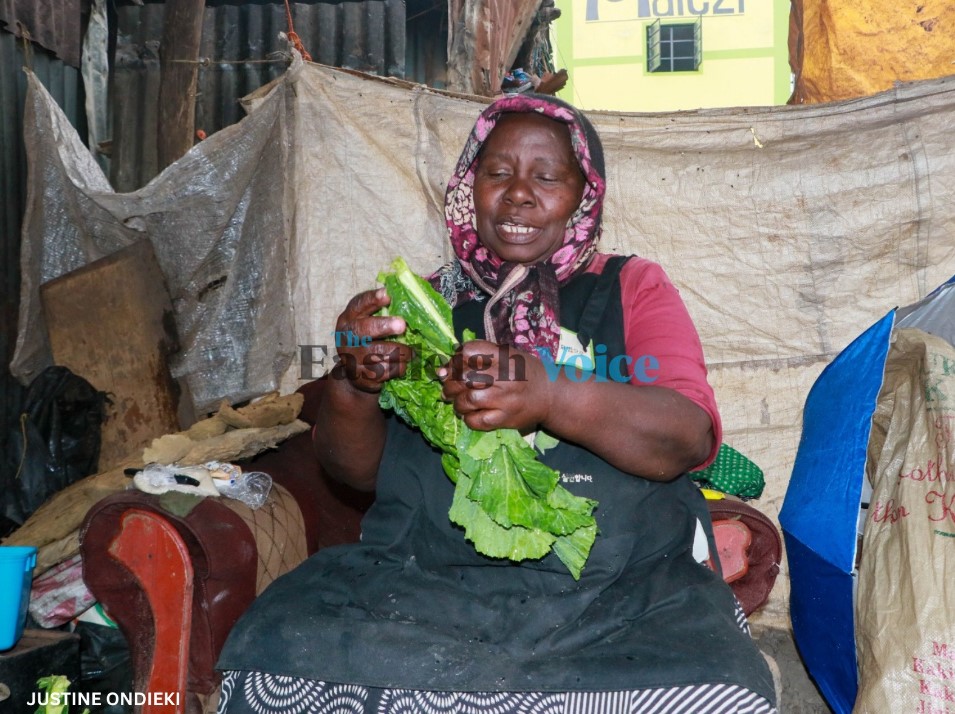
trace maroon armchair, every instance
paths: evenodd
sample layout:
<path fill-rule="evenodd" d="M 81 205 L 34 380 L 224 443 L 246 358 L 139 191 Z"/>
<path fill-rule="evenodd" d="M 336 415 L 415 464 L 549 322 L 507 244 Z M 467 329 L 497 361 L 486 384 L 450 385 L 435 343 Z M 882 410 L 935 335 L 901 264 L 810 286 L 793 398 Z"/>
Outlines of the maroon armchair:
<path fill-rule="evenodd" d="M 131 650 L 135 691 L 171 695 L 142 706 L 142 713 L 200 712 L 220 682 L 214 666 L 233 624 L 268 583 L 323 547 L 357 541 L 361 517 L 373 501 L 373 494 L 360 493 L 328 479 L 315 460 L 310 432 L 304 432 L 244 465 L 245 469 L 269 472 L 275 485 L 269 504 L 255 511 L 229 499 L 204 499 L 185 515 L 175 515 L 161 506 L 159 497 L 132 490 L 105 498 L 88 513 L 80 532 L 86 585 L 125 634 Z M 746 576 L 730 583 L 748 614 L 765 602 L 778 572 L 780 541 L 776 527 L 748 505 L 737 502 L 710 502 L 712 519 L 739 519 L 749 525 L 755 539 L 747 554 L 753 564 Z M 312 424 L 326 383 L 320 379 L 299 389 L 306 396 L 300 418 Z"/>
<path fill-rule="evenodd" d="M 256 511 L 229 499 L 205 499 L 182 516 L 164 509 L 159 497 L 132 490 L 101 500 L 88 514 L 80 531 L 86 585 L 122 630 L 130 646 L 135 691 L 170 694 L 143 706 L 142 712 L 198 712 L 220 683 L 214 666 L 229 631 L 258 593 L 273 579 L 323 547 L 358 540 L 360 518 L 374 498 L 327 479 L 314 457 L 310 431 L 296 436 L 243 465 L 245 469 L 270 473 L 275 485 L 270 502 Z M 299 388 L 306 397 L 300 418 L 312 424 L 325 383 L 318 379 Z"/>

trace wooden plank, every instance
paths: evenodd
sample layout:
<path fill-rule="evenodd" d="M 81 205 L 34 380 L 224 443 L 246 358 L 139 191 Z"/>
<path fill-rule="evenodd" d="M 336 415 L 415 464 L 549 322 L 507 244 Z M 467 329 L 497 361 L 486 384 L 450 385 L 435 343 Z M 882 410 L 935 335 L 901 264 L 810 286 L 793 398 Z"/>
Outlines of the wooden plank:
<path fill-rule="evenodd" d="M 149 241 L 142 241 L 41 286 L 41 294 L 54 361 L 86 379 L 97 389 L 107 392 L 113 404 L 107 404 L 107 419 L 103 426 L 99 471 L 104 471 L 131 457 L 139 458 L 143 448 L 155 438 L 181 429 L 177 413 L 179 390 L 169 371 L 168 359 L 178 348 L 168 293 Z"/>
<path fill-rule="evenodd" d="M 185 154 L 193 145 L 195 140 L 195 105 L 198 75 L 198 64 L 205 0 L 166 0 L 165 13 L 160 53 L 161 80 L 160 80 L 157 136 L 159 167 L 162 170 Z"/>

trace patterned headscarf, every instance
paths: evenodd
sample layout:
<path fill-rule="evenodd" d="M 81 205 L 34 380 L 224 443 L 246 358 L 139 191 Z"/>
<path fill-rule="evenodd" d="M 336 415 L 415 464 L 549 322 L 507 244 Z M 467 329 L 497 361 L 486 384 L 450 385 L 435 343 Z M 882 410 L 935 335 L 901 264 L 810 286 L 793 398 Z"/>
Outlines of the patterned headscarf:
<path fill-rule="evenodd" d="M 453 307 L 467 301 L 488 299 L 484 309 L 485 339 L 502 344 L 510 344 L 533 353 L 542 348 L 557 357 L 560 321 L 558 288 L 585 268 L 596 249 L 606 183 L 602 146 L 593 126 L 577 109 L 554 97 L 546 95 L 518 94 L 499 99 L 486 108 L 478 118 L 448 185 L 445 201 L 445 217 L 456 259 L 431 276 L 431 281 Z M 585 179 L 581 202 L 567 224 L 562 245 L 549 258 L 530 266 L 506 262 L 482 244 L 477 232 L 473 190 L 475 174 L 475 159 L 502 114 L 535 112 L 568 125 L 572 147 Z"/>

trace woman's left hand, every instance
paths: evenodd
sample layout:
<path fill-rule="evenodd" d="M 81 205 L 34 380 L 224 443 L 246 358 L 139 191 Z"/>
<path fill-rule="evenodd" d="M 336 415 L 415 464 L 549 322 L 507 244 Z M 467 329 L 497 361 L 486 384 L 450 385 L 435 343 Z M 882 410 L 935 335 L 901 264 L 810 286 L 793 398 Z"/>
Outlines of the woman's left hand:
<path fill-rule="evenodd" d="M 438 372 L 443 382 L 443 394 L 470 428 L 485 431 L 501 428 L 514 428 L 523 432 L 535 430 L 547 418 L 552 400 L 553 385 L 539 359 L 512 346 L 503 346 L 484 340 L 474 340 L 464 344 L 454 356 L 448 366 Z"/>
<path fill-rule="evenodd" d="M 524 433 L 542 428 L 558 439 L 582 446 L 623 471 L 652 480 L 667 481 L 703 462 L 711 451 L 714 438 L 710 416 L 689 398 L 672 389 L 650 385 L 639 386 L 609 380 L 570 378 L 563 369 L 554 371 L 555 379 L 551 379 L 544 364 L 534 356 L 518 350 L 486 341 L 474 341 L 464 344 L 446 367 L 437 372 L 443 383 L 443 393 L 470 428 L 481 431 L 512 427 Z"/>

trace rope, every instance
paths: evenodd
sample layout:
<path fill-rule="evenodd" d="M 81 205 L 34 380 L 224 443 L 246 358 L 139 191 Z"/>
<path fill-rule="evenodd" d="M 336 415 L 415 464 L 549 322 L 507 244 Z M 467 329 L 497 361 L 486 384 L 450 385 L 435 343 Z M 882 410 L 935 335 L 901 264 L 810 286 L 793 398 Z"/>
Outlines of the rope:
<path fill-rule="evenodd" d="M 219 60 L 206 57 L 202 57 L 197 60 L 178 59 L 168 60 L 172 63 L 195 64 L 204 67 L 209 67 L 213 65 L 236 64 L 260 64 L 281 63 L 288 64 L 291 59 L 291 55 L 285 54 L 277 58 L 269 59 L 260 59 L 256 60 L 252 59 L 230 60 L 223 59 Z"/>
<path fill-rule="evenodd" d="M 19 420 L 20 424 L 23 442 L 21 453 L 21 458 L 15 475 L 13 480 L 18 480 L 20 477 L 27 452 L 27 444 L 26 423 L 29 417 L 27 413 L 21 413 Z"/>
<path fill-rule="evenodd" d="M 287 35 L 294 48 L 300 53 L 304 61 L 312 61 L 312 57 L 305 48 L 300 38 L 294 30 L 294 26 L 292 16 L 289 0 L 285 0 L 287 19 L 288 31 Z"/>
<path fill-rule="evenodd" d="M 23 46 L 24 62 L 26 68 L 33 72 L 33 59 L 32 36 L 27 27 L 22 23 L 17 21 L 16 26 L 19 31 Z"/>

